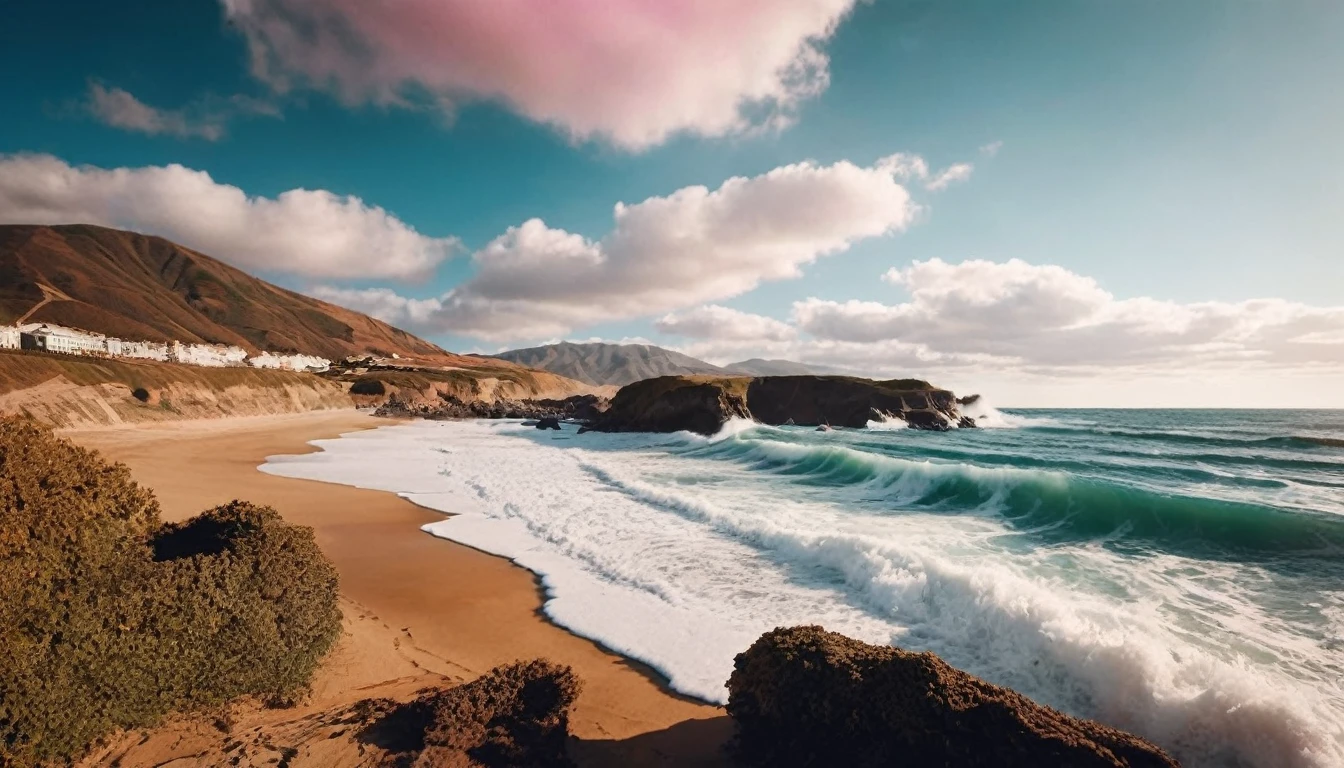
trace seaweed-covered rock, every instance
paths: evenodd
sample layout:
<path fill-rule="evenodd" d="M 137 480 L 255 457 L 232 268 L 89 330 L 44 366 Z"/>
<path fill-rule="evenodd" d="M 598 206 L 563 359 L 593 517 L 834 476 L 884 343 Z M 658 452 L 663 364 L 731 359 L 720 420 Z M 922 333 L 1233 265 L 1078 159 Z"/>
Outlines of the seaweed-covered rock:
<path fill-rule="evenodd" d="M 335 572 L 316 547 L 311 530 L 287 525 L 271 510 L 237 502 L 180 525 L 162 527 L 153 495 L 133 482 L 127 470 L 21 419 L 0 419 L 0 673 L 0 767 L 71 758 L 97 737 L 115 729 L 148 725 L 173 709 L 211 705 L 242 694 L 282 697 L 301 689 L 339 632 Z"/>
<path fill-rule="evenodd" d="M 369 703 L 383 712 L 362 729 L 359 740 L 380 747 L 395 764 L 427 768 L 464 768 L 468 766 L 536 766 L 540 768 L 571 766 L 566 750 L 568 734 L 568 714 L 580 690 L 580 683 L 569 667 L 557 666 L 543 659 L 497 667 L 474 681 L 454 688 L 427 692 L 411 702 L 379 708 L 379 701 Z"/>
<path fill-rule="evenodd" d="M 995 768 L 1052 766 L 1091 767 L 1169 768 L 1179 764 L 1159 748 L 1135 736 L 1094 722 L 1071 717 L 951 667 L 931 653 L 915 653 L 892 647 L 870 645 L 815 626 L 773 629 L 736 658 L 727 707 L 739 730 L 734 749 L 743 763 L 765 766 L 957 766 Z"/>

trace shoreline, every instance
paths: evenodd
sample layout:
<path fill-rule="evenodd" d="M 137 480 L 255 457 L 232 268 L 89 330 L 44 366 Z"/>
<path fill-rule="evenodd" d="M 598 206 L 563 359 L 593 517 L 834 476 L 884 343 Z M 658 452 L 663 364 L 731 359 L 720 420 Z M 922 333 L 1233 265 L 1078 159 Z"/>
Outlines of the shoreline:
<path fill-rule="evenodd" d="M 323 450 L 312 442 L 398 423 L 351 410 L 139 424 L 58 431 L 59 435 L 128 465 L 136 481 L 156 492 L 166 521 L 179 520 L 238 497 L 274 507 L 290 522 L 313 527 L 320 547 L 338 568 L 346 615 L 344 639 L 319 670 L 310 707 L 372 695 L 408 695 L 409 676 L 421 687 L 433 678 L 471 679 L 500 664 L 541 656 L 572 667 L 585 684 L 571 717 L 571 754 L 580 765 L 722 764 L 721 747 L 733 730 L 723 709 L 671 690 L 665 677 L 649 664 L 622 655 L 554 623 L 543 611 L 548 596 L 541 576 L 507 558 L 436 536 L 421 527 L 453 515 L 424 507 L 394 493 L 271 475 L 258 470 L 268 456 L 311 453 Z M 188 753 L 163 755 L 164 742 L 191 745 L 178 734 L 125 747 L 157 748 L 156 759 L 196 759 L 198 765 L 213 764 L 195 745 Z M 408 677 L 406 665 L 387 664 L 389 655 L 421 657 Z M 123 751 L 121 761 L 140 759 Z M 182 724 L 159 727 L 181 730 Z"/>
<path fill-rule="evenodd" d="M 676 690 L 665 673 L 649 663 L 622 653 L 599 640 L 582 635 L 557 622 L 545 613 L 545 603 L 554 597 L 544 585 L 544 575 L 518 563 L 516 559 L 448 538 L 436 535 L 422 528 L 421 532 L 452 546 L 465 548 L 504 562 L 513 567 L 524 571 L 531 576 L 536 597 L 535 615 L 541 620 L 575 638 L 592 644 L 605 653 L 618 657 L 628 666 L 655 685 L 667 696 L 690 704 L 711 707 L 723 712 L 722 707 L 712 702 Z M 432 509 L 403 498 L 406 502 L 444 518 L 451 518 L 457 514 Z"/>

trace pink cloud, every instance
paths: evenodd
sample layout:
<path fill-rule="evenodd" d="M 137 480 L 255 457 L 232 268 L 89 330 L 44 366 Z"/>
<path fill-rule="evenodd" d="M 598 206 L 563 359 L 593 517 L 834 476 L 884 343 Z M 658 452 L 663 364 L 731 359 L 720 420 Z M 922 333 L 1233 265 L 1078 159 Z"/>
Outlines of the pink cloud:
<path fill-rule="evenodd" d="M 495 99 L 532 120 L 553 125 L 575 139 L 602 138 L 630 150 L 652 146 L 679 132 L 715 136 L 785 122 L 801 101 L 826 88 L 828 60 L 820 47 L 857 0 L 546 0 L 222 0 L 230 20 L 244 33 L 251 47 L 254 73 L 279 90 L 302 86 L 331 89 L 348 103 L 404 104 L 426 94 L 447 108 L 462 100 Z"/>

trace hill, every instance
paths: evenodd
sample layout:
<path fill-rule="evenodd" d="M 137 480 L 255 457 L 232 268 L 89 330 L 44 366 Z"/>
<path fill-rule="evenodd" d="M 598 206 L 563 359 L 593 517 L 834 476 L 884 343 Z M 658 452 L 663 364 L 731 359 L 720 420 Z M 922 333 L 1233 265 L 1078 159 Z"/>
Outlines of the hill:
<path fill-rule="evenodd" d="M 724 369 L 686 355 L 652 345 L 636 344 L 576 343 L 562 342 L 557 344 L 507 351 L 490 357 L 544 370 L 594 385 L 623 385 L 650 378 L 669 375 L 726 374 Z"/>
<path fill-rule="evenodd" d="M 811 365 L 788 360 L 754 358 L 722 366 L 724 370 L 735 375 L 754 376 L 780 376 L 825 375 L 844 374 L 842 370 L 827 366 Z"/>
<path fill-rule="evenodd" d="M 231 344 L 248 350 L 311 354 L 334 359 L 356 354 L 397 355 L 442 364 L 469 364 L 469 358 L 456 355 L 371 317 L 275 286 L 203 254 L 158 237 L 88 225 L 0 225 L 0 323 L 48 322 L 91 330 L 128 339 Z"/>
<path fill-rule="evenodd" d="M 786 360 L 757 358 L 720 366 L 680 353 L 653 345 L 561 342 L 556 344 L 506 351 L 489 357 L 513 362 L 524 366 L 548 371 L 591 384 L 620 386 L 650 378 L 669 375 L 729 375 L 752 376 L 825 375 L 846 373 L 828 366 L 817 366 Z"/>

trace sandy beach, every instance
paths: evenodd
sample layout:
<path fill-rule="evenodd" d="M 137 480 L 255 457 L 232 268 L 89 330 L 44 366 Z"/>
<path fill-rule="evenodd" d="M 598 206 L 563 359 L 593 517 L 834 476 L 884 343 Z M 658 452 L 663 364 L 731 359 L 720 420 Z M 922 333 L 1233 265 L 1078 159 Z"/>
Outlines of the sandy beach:
<path fill-rule="evenodd" d="M 180 422 L 68 431 L 61 434 L 129 466 L 136 480 L 156 492 L 166 520 L 179 520 L 236 498 L 275 507 L 289 522 L 314 527 L 318 543 L 340 572 L 346 635 L 318 673 L 311 699 L 291 709 L 269 710 L 253 706 L 236 707 L 227 729 L 206 716 L 173 720 L 148 734 L 125 734 L 92 755 L 89 765 L 214 765 L 228 748 L 248 753 L 244 764 L 263 764 L 271 754 L 289 757 L 290 766 L 361 764 L 337 753 L 339 728 L 321 714 L 368 697 L 406 698 L 427 685 L 469 680 L 502 663 L 541 657 L 572 666 L 585 685 L 573 714 L 571 754 L 582 765 L 711 765 L 723 762 L 720 750 L 732 727 L 723 710 L 670 694 L 649 670 L 549 623 L 539 611 L 543 599 L 535 575 L 500 558 L 431 536 L 419 528 L 442 517 L 388 493 L 271 476 L 256 470 L 268 455 L 315 451 L 307 442 L 388 424 L 383 420 L 348 410 L 297 415 Z"/>

